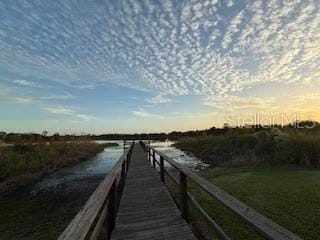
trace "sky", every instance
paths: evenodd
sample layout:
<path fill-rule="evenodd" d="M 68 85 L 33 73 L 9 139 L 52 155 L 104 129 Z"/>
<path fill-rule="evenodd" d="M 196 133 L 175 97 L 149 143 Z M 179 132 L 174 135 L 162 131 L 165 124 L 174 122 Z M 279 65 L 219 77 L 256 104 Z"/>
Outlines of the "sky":
<path fill-rule="evenodd" d="M 258 114 L 267 120 L 274 116 L 285 115 L 289 122 L 294 114 L 306 119 L 320 120 L 320 0 L 314 0 L 247 0 L 195 0 L 191 1 L 119 0 L 21 0 L 17 1 L 1 0 L 0 5 L 0 130 L 10 132 L 41 132 L 46 130 L 50 133 L 111 133 L 162 132 L 220 127 L 225 123 L 242 125 Z"/>

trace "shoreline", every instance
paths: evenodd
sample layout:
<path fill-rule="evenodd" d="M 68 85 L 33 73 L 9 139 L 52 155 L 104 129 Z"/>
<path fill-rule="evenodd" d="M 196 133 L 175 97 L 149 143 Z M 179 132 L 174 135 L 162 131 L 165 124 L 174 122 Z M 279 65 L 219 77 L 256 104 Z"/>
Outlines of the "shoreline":
<path fill-rule="evenodd" d="M 67 177 L 61 176 L 64 180 L 56 185 L 52 186 L 44 184 L 44 188 L 36 183 L 27 185 L 0 197 L 0 212 L 2 213 L 0 217 L 0 225 L 1 239 L 6 240 L 14 240 L 23 239 L 27 240 L 56 239 L 84 205 L 108 172 L 110 170 L 106 170 L 105 174 L 97 173 L 93 175 L 89 174 L 85 176 L 79 175 L 81 177 L 69 181 Z M 82 161 L 78 163 L 84 170 L 88 166 L 94 166 L 94 163 L 101 160 L 100 154 L 98 158 L 94 157 L 87 161 L 88 163 Z M 52 173 L 54 179 L 57 175 L 60 179 L 59 170 L 68 174 L 73 173 L 71 169 L 78 169 L 77 164 L 73 164 L 65 170 L 62 168 Z M 102 158 L 111 157 L 106 161 L 111 162 L 110 169 L 117 157 L 113 157 L 112 153 L 113 149 L 111 146 L 110 152 L 106 151 L 101 153 Z M 123 148 L 114 150 L 120 154 Z M 48 174 L 43 176 L 45 182 Z"/>
<path fill-rule="evenodd" d="M 70 167 L 82 162 L 89 160 L 94 157 L 98 154 L 102 152 L 106 146 L 99 145 L 93 142 L 78 142 L 74 143 L 68 143 L 67 147 L 75 147 L 70 145 L 76 144 L 77 149 L 81 148 L 83 149 L 80 153 L 75 150 L 74 154 L 66 158 L 66 156 L 62 154 L 54 157 L 57 160 L 51 160 L 46 164 L 39 166 L 39 168 L 34 171 L 31 171 L 17 175 L 5 177 L 0 183 L 0 196 L 4 196 L 12 193 L 19 190 L 20 188 L 24 188 L 30 185 L 34 184 L 39 181 L 46 176 L 64 168 Z M 58 143 L 61 144 L 67 145 L 64 143 Z"/>

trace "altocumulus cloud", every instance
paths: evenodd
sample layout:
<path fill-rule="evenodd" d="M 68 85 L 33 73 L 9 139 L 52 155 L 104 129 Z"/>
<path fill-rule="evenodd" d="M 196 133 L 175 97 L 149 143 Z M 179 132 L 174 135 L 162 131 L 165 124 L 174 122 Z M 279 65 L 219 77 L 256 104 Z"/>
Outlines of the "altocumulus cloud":
<path fill-rule="evenodd" d="M 79 87 L 93 86 L 110 83 L 131 88 L 156 91 L 161 93 L 148 101 L 154 103 L 169 102 L 170 97 L 182 95 L 202 95 L 205 102 L 218 103 L 225 96 L 233 97 L 236 93 L 257 85 L 270 82 L 281 82 L 289 85 L 308 84 L 319 81 L 320 51 L 320 24 L 319 1 L 315 0 L 233 1 L 229 0 L 151 1 L 147 0 L 131 1 L 65 1 L 61 0 L 51 1 L 19 1 L 13 2 L 6 0 L 0 2 L 0 47 L 1 53 L 0 64 L 10 72 L 26 76 L 38 75 L 36 77 L 47 79 L 68 85 L 75 85 Z M 146 117 L 153 116 L 143 111 L 135 111 L 135 115 Z M 242 105 L 262 105 L 251 99 Z M 29 83 L 20 81 L 16 84 L 25 85 Z"/>
<path fill-rule="evenodd" d="M 148 99 L 147 98 L 147 102 L 148 102 L 152 104 L 159 104 L 168 103 L 172 102 L 172 99 L 162 94 L 160 94 L 152 98 Z"/>
<path fill-rule="evenodd" d="M 13 81 L 14 83 L 22 86 L 33 87 L 38 87 L 40 86 L 35 83 L 35 82 L 22 79 L 20 80 L 15 80 Z"/>

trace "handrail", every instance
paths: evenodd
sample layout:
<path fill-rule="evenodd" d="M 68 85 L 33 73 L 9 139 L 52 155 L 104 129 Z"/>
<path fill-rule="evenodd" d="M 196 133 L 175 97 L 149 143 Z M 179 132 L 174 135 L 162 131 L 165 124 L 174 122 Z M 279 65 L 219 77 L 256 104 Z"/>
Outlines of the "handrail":
<path fill-rule="evenodd" d="M 121 193 L 123 189 L 124 183 L 134 144 L 133 142 L 128 150 L 126 150 L 112 169 L 90 197 L 85 205 L 78 213 L 58 238 L 58 240 L 81 240 L 89 238 L 90 240 L 97 239 L 103 224 L 106 220 L 106 223 L 109 238 L 111 233 L 115 226 L 115 219 Z"/>
<path fill-rule="evenodd" d="M 158 164 L 160 168 L 160 173 L 161 179 L 164 183 L 164 175 L 169 173 L 164 167 L 164 161 L 168 163 L 173 167 L 179 171 L 179 182 L 176 178 L 173 182 L 178 182 L 180 186 L 180 204 L 182 215 L 188 218 L 188 200 L 196 207 L 200 206 L 194 198 L 190 199 L 191 194 L 187 192 L 186 186 L 181 186 L 186 184 L 187 179 L 191 180 L 199 186 L 206 192 L 234 212 L 252 226 L 265 237 L 268 239 L 272 239 L 297 240 L 301 240 L 301 238 L 275 222 L 251 208 L 234 197 L 192 171 L 188 168 L 178 163 L 168 156 L 161 152 L 141 142 L 146 150 L 146 153 L 150 162 L 152 161 L 153 165 Z M 219 234 L 220 239 L 230 239 L 218 228 L 214 224 L 210 224 Z M 156 154 L 160 157 L 160 161 L 157 161 Z M 203 209 L 198 209 L 203 215 Z M 209 223 L 215 223 L 211 218 Z M 173 174 L 168 174 L 171 179 Z M 208 218 L 208 215 L 204 217 Z"/>

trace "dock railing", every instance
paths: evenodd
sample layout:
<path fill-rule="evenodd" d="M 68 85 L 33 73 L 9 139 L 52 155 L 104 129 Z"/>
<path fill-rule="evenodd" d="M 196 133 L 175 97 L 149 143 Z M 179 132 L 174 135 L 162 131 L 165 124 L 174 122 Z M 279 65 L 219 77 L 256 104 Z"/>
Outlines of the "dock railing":
<path fill-rule="evenodd" d="M 196 200 L 188 190 L 187 186 L 188 180 L 190 180 L 211 196 L 216 199 L 250 225 L 258 232 L 267 239 L 278 240 L 300 240 L 301 238 L 253 209 L 249 207 L 215 185 L 203 178 L 186 167 L 178 163 L 163 153 L 142 142 L 141 143 L 145 151 L 148 159 L 154 168 L 159 167 L 161 181 L 165 184 L 165 176 L 167 176 L 179 187 L 179 205 L 181 213 L 184 219 L 189 223 L 189 203 L 205 218 L 207 222 L 213 229 L 219 239 L 226 240 L 230 238 L 214 220 L 209 215 Z M 170 170 L 165 168 L 165 162 L 178 171 L 179 177 L 175 177 Z"/>
<path fill-rule="evenodd" d="M 111 233 L 115 226 L 116 215 L 124 185 L 134 145 L 133 142 L 127 150 L 126 150 L 112 169 L 100 184 L 91 196 L 83 208 L 78 213 L 59 237 L 58 240 L 80 240 L 87 239 L 94 240 L 98 238 L 102 231 L 109 239 Z"/>

